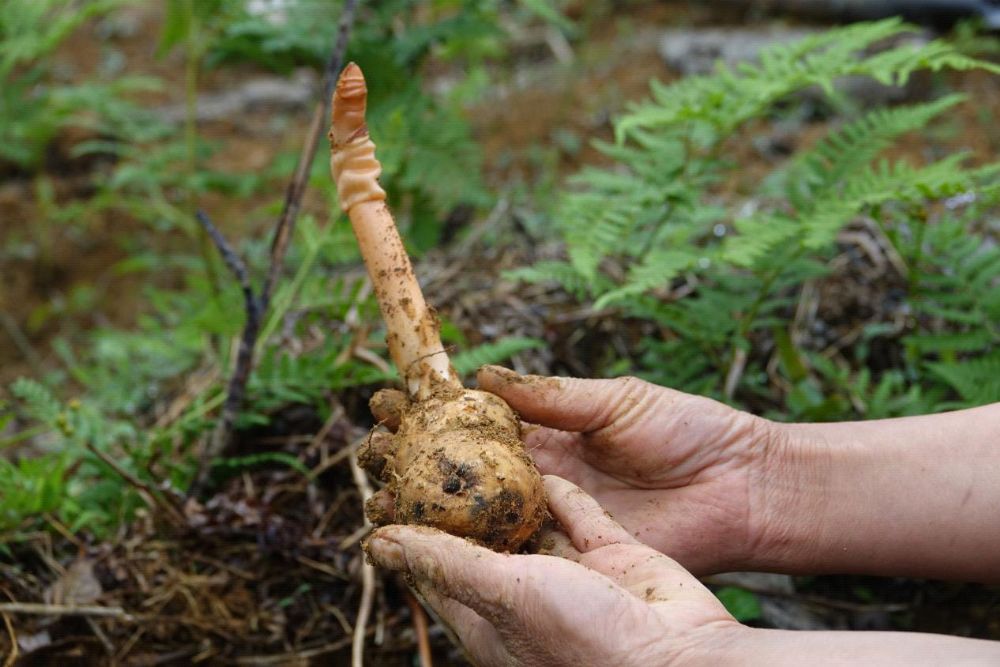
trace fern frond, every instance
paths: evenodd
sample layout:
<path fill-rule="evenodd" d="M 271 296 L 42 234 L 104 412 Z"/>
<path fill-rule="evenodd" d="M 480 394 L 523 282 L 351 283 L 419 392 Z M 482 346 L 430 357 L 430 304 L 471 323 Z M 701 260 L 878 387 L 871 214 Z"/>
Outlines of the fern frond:
<path fill-rule="evenodd" d="M 806 248 L 817 249 L 832 243 L 840 229 L 864 208 L 892 201 L 915 201 L 934 200 L 973 189 L 975 184 L 969 172 L 961 168 L 960 163 L 966 158 L 966 154 L 955 154 L 937 162 L 921 167 L 914 167 L 902 160 L 892 163 L 884 159 L 875 166 L 861 169 L 839 188 L 828 191 L 825 197 L 814 200 L 810 206 L 811 210 L 802 214 L 803 242 Z"/>
<path fill-rule="evenodd" d="M 583 193 L 566 200 L 558 215 L 564 222 L 564 228 L 581 231 L 575 242 L 568 247 L 569 258 L 574 268 L 588 280 L 592 280 L 595 276 L 598 264 L 603 257 L 620 249 L 623 239 L 628 239 L 641 213 L 642 202 L 625 197 L 610 199 L 599 193 Z"/>
<path fill-rule="evenodd" d="M 926 333 L 910 335 L 904 339 L 907 344 L 923 355 L 936 354 L 950 354 L 964 352 L 979 352 L 995 341 L 995 337 L 989 330 L 980 328 L 961 332 Z"/>
<path fill-rule="evenodd" d="M 31 417 L 51 428 L 56 428 L 63 417 L 63 406 L 46 387 L 35 381 L 27 378 L 19 378 L 11 385 L 11 391 L 14 396 L 24 403 L 26 410 Z"/>
<path fill-rule="evenodd" d="M 569 263 L 560 261 L 547 261 L 537 263 L 532 266 L 507 271 L 503 274 L 506 279 L 536 284 L 545 283 L 554 283 L 581 300 L 595 294 L 600 294 L 613 286 L 606 277 L 598 275 L 592 280 L 584 276 Z"/>
<path fill-rule="evenodd" d="M 737 234 L 728 237 L 722 245 L 722 259 L 738 266 L 749 268 L 766 257 L 778 246 L 794 238 L 801 228 L 795 219 L 779 214 L 763 214 L 749 218 L 742 218 L 734 221 L 734 228 Z"/>
<path fill-rule="evenodd" d="M 954 45 L 942 40 L 921 44 L 902 44 L 866 57 L 858 56 L 884 39 L 914 31 L 895 17 L 881 21 L 851 25 L 809 37 L 791 44 L 776 44 L 762 51 L 757 63 L 742 63 L 732 68 L 721 64 L 714 75 L 688 78 L 672 85 L 652 84 L 652 102 L 630 106 L 628 115 L 616 125 L 616 138 L 620 143 L 637 130 L 681 125 L 692 122 L 707 124 L 723 134 L 765 111 L 775 102 L 797 91 L 816 85 L 833 97 L 837 79 L 849 76 L 866 76 L 888 85 L 902 85 L 917 70 L 966 69 L 978 68 L 1000 73 L 1000 66 L 964 55 Z"/>
<path fill-rule="evenodd" d="M 243 470 L 266 464 L 280 464 L 288 467 L 308 477 L 310 470 L 297 458 L 286 452 L 274 452 L 265 452 L 235 457 L 223 457 L 215 459 L 211 462 L 213 467 L 224 469 L 233 473 L 237 473 Z"/>
<path fill-rule="evenodd" d="M 521 337 L 509 337 L 490 343 L 483 344 L 469 350 L 458 353 L 452 357 L 452 365 L 461 377 L 470 374 L 482 366 L 501 362 L 506 360 L 518 353 L 531 349 L 536 349 L 544 346 L 542 341 L 535 338 Z"/>
<path fill-rule="evenodd" d="M 684 250 L 656 250 L 649 253 L 643 261 L 631 267 L 625 285 L 607 292 L 600 296 L 594 304 L 594 309 L 600 309 L 630 296 L 642 294 L 653 288 L 668 285 L 677 275 L 693 266 L 699 258 L 691 252 Z"/>
<path fill-rule="evenodd" d="M 810 200 L 835 186 L 869 164 L 900 135 L 923 127 L 937 116 L 965 99 L 963 95 L 949 95 L 938 100 L 923 104 L 877 109 L 866 114 L 823 139 L 811 149 L 801 154 L 788 169 L 787 181 L 795 187 L 789 188 L 788 197 L 797 206 L 807 205 Z"/>
<path fill-rule="evenodd" d="M 969 405 L 981 405 L 1000 401 L 1000 350 L 978 358 L 955 363 L 928 363 L 929 370 L 957 391 Z"/>

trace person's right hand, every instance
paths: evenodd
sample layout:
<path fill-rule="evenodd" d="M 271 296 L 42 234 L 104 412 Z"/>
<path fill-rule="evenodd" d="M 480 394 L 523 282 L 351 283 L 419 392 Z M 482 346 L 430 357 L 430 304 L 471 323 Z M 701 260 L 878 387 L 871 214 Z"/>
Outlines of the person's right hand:
<path fill-rule="evenodd" d="M 667 389 L 633 378 L 596 380 L 519 375 L 502 367 L 486 366 L 478 372 L 479 388 L 500 395 L 526 422 L 540 426 L 525 428 L 525 443 L 541 472 L 570 480 L 592 496 L 639 540 L 667 554 L 696 574 L 738 569 L 761 557 L 765 536 L 770 534 L 768 502 L 778 450 L 773 423 L 711 400 Z"/>

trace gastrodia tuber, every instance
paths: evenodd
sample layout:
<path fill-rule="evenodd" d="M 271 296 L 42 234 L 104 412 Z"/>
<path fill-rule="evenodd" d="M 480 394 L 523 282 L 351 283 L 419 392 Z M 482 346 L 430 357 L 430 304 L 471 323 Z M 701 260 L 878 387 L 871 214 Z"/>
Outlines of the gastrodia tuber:
<path fill-rule="evenodd" d="M 435 311 L 426 304 L 378 181 L 381 169 L 365 123 L 367 91 L 361 69 L 352 62 L 342 72 L 333 97 L 331 125 L 331 169 L 342 208 L 348 213 L 387 328 L 388 348 L 406 389 L 406 395 L 381 392 L 373 398 L 373 410 L 393 415 L 394 434 L 371 439 L 358 455 L 362 465 L 385 482 L 393 503 L 394 522 L 429 525 L 502 551 L 516 551 L 539 530 L 547 510 L 542 481 L 520 438 L 520 421 L 508 405 L 495 394 L 463 388 L 442 345 Z"/>

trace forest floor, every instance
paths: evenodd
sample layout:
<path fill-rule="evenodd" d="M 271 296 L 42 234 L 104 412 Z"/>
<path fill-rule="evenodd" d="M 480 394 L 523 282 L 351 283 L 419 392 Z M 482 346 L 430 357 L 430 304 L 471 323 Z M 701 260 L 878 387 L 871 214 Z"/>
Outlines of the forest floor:
<path fill-rule="evenodd" d="M 15 617 L 23 664 L 106 664 L 117 658 L 125 664 L 346 664 L 359 590 L 361 509 L 349 468 L 338 455 L 368 431 L 364 395 L 340 397 L 343 408 L 324 424 L 309 410 L 291 408 L 265 429 L 241 434 L 238 449 L 306 447 L 305 460 L 326 470 L 308 483 L 291 470 L 244 473 L 206 501 L 178 503 L 181 519 L 148 512 L 110 541 L 94 544 L 70 534 L 42 534 L 18 553 L 37 562 L 35 578 L 10 582 L 0 570 L 1 591 L 14 599 L 100 605 L 120 609 L 114 616 Z M 747 16 L 702 8 L 698 3 L 676 2 L 630 9 L 629 14 L 598 25 L 566 51 L 529 39 L 502 76 L 505 85 L 469 113 L 485 153 L 487 182 L 497 193 L 544 177 L 556 180 L 600 158 L 587 142 L 611 137 L 611 119 L 627 101 L 644 96 L 650 77 L 671 81 L 680 74 L 660 55 L 660 35 L 669 28 L 739 25 Z M 144 310 L 140 283 L 114 268 L 130 250 L 112 239 L 126 236 L 136 223 L 126 218 L 94 221 L 85 236 L 65 229 L 37 229 L 32 222 L 43 216 L 32 179 L 11 173 L 0 180 L 0 248 L 36 240 L 44 255 L 6 259 L 0 289 L 0 387 L 21 375 L 36 375 L 59 362 L 51 343 L 58 337 L 75 344 L 95 326 L 130 326 Z M 432 301 L 475 342 L 487 326 L 548 341 L 547 349 L 517 358 L 520 371 L 588 375 L 607 361 L 597 351 L 628 345 L 629 331 L 609 330 L 599 317 L 539 287 L 521 288 L 499 281 L 499 273 L 556 252 L 519 234 L 521 210 L 507 206 L 490 221 L 510 232 L 503 247 L 470 236 L 429 253 L 417 268 Z M 798 628 L 907 629 L 1000 639 L 1000 589 L 898 578 L 744 576 L 726 581 L 760 594 L 763 625 Z M 284 109 L 250 108 L 239 117 L 201 122 L 198 133 L 218 144 L 213 166 L 255 172 L 301 144 L 312 102 Z M 954 77 L 950 85 L 975 97 L 977 104 L 960 107 L 951 134 L 913 137 L 903 150 L 917 154 L 970 148 L 984 157 L 1000 154 L 1000 92 L 994 80 L 973 74 Z M 414 665 L 417 608 L 402 581 L 385 576 L 378 586 L 368 654 L 372 664 Z M 172 84 L 146 101 L 165 108 L 184 103 L 178 59 L 152 57 L 161 17 L 144 5 L 134 15 L 137 30 L 115 42 L 126 58 L 125 73 L 154 73 Z M 782 157 L 772 147 L 806 144 L 823 132 L 824 122 L 806 122 L 793 130 L 761 127 L 763 141 L 745 144 L 738 159 L 752 166 L 725 189 L 738 195 Z M 216 196 L 200 203 L 232 238 L 267 236 L 273 221 L 254 215 L 266 198 L 233 199 Z M 91 164 L 56 144 L 45 168 L 59 206 L 87 196 Z M 62 47 L 58 57 L 81 74 L 96 69 L 102 56 L 93 29 L 82 28 Z M 207 72 L 198 92 L 205 97 L 264 74 L 239 65 Z M 433 618 L 427 633 L 437 664 L 462 664 L 461 656 Z M 323 223 L 331 218 L 323 202 L 307 193 L 303 208 Z M 163 235 L 160 250 L 176 249 L 187 237 Z M 84 305 L 73 306 L 81 290 L 94 294 Z M 179 524 L 198 525 L 196 534 L 176 529 Z M 168 274 L 156 279 L 168 283 L 180 277 Z M 449 71 L 431 74 L 446 82 Z M 78 554 L 66 568 L 66 554 Z"/>

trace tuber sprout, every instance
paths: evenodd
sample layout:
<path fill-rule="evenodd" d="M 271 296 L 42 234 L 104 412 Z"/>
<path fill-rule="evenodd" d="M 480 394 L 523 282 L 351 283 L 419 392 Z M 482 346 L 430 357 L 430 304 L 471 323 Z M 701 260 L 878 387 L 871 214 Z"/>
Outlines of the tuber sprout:
<path fill-rule="evenodd" d="M 459 536 L 471 538 L 496 550 L 515 551 L 538 532 L 547 511 L 542 481 L 520 438 L 520 421 L 508 405 L 494 394 L 464 388 L 450 363 L 440 338 L 438 319 L 433 309 L 426 303 L 378 181 L 381 170 L 365 121 L 367 90 L 361 69 L 352 62 L 342 72 L 333 97 L 331 125 L 331 169 L 342 207 L 348 214 L 388 330 L 387 339 L 390 354 L 403 380 L 406 393 L 384 390 L 373 397 L 372 411 L 387 418 L 392 435 L 375 434 L 358 454 L 360 463 L 385 482 L 393 503 L 393 521 L 432 526 Z M 388 517 L 371 504 L 368 511 L 373 523 L 384 523 Z"/>

